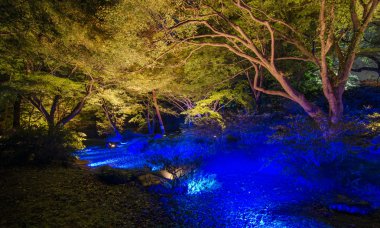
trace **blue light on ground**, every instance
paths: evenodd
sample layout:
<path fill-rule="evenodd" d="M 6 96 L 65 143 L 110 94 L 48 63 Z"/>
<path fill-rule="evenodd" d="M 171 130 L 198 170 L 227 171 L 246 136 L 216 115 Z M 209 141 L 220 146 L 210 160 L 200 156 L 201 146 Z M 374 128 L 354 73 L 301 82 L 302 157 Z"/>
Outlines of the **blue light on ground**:
<path fill-rule="evenodd" d="M 379 187 L 380 172 L 371 171 L 371 176 L 351 177 L 360 172 L 369 173 L 360 167 L 378 167 L 380 161 L 371 161 L 373 165 L 364 164 L 360 165 L 357 159 L 352 162 L 342 153 L 337 153 L 333 151 L 346 149 L 340 144 L 333 144 L 330 149 L 336 154 L 326 157 L 319 157 L 309 151 L 287 160 L 283 152 L 286 148 L 281 145 L 260 144 L 238 147 L 234 144 L 222 143 L 217 140 L 213 141 L 193 138 L 165 139 L 151 139 L 140 137 L 121 143 L 115 148 L 88 148 L 77 153 L 81 159 L 89 161 L 89 167 L 108 165 L 115 168 L 130 169 L 138 169 L 147 167 L 154 171 L 160 170 L 169 162 L 179 165 L 185 165 L 201 158 L 202 162 L 195 173 L 183 181 L 187 189 L 184 194 L 175 193 L 170 195 L 161 194 L 161 199 L 167 211 L 179 225 L 199 227 L 330 227 L 311 216 L 306 211 L 305 206 L 314 204 L 323 205 L 327 208 L 350 213 L 364 214 L 380 206 Z M 340 194 L 344 194 L 353 199 L 361 199 L 370 202 L 371 207 L 358 207 L 337 201 L 333 198 Z M 343 159 L 348 161 L 335 169 L 327 165 Z M 356 179 L 358 183 L 354 186 L 350 181 L 346 183 L 341 180 Z M 353 172 L 348 175 L 347 169 Z"/>
<path fill-rule="evenodd" d="M 191 195 L 200 194 L 206 192 L 211 192 L 219 188 L 220 188 L 220 184 L 217 180 L 215 174 L 203 174 L 202 172 L 195 175 L 194 175 L 187 180 L 187 194 Z"/>

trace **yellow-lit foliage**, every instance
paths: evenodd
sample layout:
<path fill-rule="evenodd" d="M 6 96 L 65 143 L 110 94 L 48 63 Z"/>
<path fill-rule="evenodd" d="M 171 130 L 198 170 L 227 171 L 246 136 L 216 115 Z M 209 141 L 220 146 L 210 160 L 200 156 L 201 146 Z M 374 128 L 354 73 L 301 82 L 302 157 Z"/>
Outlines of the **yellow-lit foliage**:
<path fill-rule="evenodd" d="M 369 115 L 368 115 L 370 122 L 367 126 L 367 127 L 371 132 L 372 133 L 380 133 L 380 113 L 374 113 Z"/>

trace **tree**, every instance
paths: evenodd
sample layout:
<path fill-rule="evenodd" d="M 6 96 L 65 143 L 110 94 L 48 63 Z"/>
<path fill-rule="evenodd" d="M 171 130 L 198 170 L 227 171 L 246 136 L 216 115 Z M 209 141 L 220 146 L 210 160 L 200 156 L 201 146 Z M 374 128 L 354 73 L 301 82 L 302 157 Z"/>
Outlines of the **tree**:
<path fill-rule="evenodd" d="M 325 0 L 308 3 L 304 1 L 286 1 L 293 3 L 294 8 L 303 6 L 308 13 L 301 13 L 303 17 L 308 17 L 310 24 L 314 19 L 318 20 L 318 24 L 306 30 L 301 26 L 299 31 L 286 16 L 282 18 L 275 18 L 276 12 L 268 13 L 258 6 L 259 2 L 235 0 L 233 1 L 184 1 L 178 8 L 178 13 L 174 15 L 174 20 L 167 23 L 167 32 L 164 36 L 169 37 L 169 42 L 190 44 L 198 46 L 208 46 L 224 48 L 250 62 L 255 70 L 254 89 L 267 94 L 280 96 L 291 100 L 297 103 L 304 109 L 306 113 L 316 121 L 327 137 L 341 120 L 343 113 L 343 103 L 342 98 L 351 68 L 364 32 L 373 17 L 378 5 L 379 0 L 361 1 L 354 0 L 338 2 Z M 319 68 L 319 75 L 322 81 L 322 88 L 329 105 L 329 114 L 325 113 L 322 109 L 311 102 L 301 93 L 292 86 L 289 78 L 282 72 L 279 61 L 293 61 L 297 60 L 311 62 Z M 271 74 L 281 86 L 282 91 L 260 88 L 258 80 L 260 66 Z M 277 46 L 288 45 L 294 49 L 291 56 L 279 56 Z M 310 39 L 304 33 L 313 30 L 318 30 L 317 39 L 312 39 L 313 48 L 309 48 Z M 337 59 L 338 65 L 330 64 L 330 58 Z M 265 43 L 270 43 L 269 47 L 263 47 Z M 319 12 L 312 10 L 319 8 Z"/>
<path fill-rule="evenodd" d="M 38 111 L 45 120 L 51 133 L 65 125 L 80 113 L 93 87 L 93 78 L 73 61 L 73 56 L 84 52 L 82 47 L 74 46 L 67 40 L 71 31 L 66 29 L 68 23 L 78 31 L 78 21 L 82 21 L 85 15 L 89 15 L 90 9 L 80 10 L 72 4 L 75 2 L 27 1 L 3 1 L 0 7 L 7 12 L 0 17 L 2 24 L 1 30 L 0 49 L 2 56 L 0 67 L 1 76 L 5 76 L 9 79 L 2 84 L 3 88 L 2 92 L 6 92 L 14 97 L 13 125 L 17 128 L 20 124 L 22 109 L 22 101 L 28 101 Z M 90 82 L 86 84 L 88 77 Z"/>
<path fill-rule="evenodd" d="M 93 82 L 90 82 L 86 87 L 83 97 L 76 102 L 74 101 L 78 100 L 77 96 L 82 93 L 81 88 L 82 84 L 78 83 L 66 78 L 61 78 L 53 75 L 45 74 L 41 74 L 41 72 L 36 72 L 36 73 L 25 75 L 18 75 L 18 77 L 13 77 L 11 81 L 6 85 L 26 100 L 38 110 L 45 120 L 47 124 L 50 133 L 54 133 L 54 131 L 62 128 L 70 121 L 81 112 L 88 97 L 91 94 L 93 86 Z M 73 104 L 73 108 L 68 108 Z M 47 106 L 51 106 L 48 109 Z"/>

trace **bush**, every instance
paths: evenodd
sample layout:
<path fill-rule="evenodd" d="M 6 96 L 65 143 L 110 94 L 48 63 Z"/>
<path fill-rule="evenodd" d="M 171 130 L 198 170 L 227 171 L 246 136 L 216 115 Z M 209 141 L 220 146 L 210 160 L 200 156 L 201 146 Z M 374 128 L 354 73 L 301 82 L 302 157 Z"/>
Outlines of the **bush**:
<path fill-rule="evenodd" d="M 306 180 L 305 184 L 314 189 L 337 187 L 337 185 L 343 185 L 350 188 L 357 175 L 361 176 L 365 171 L 359 169 L 360 160 L 357 158 L 374 159 L 369 152 L 378 150 L 376 146 L 376 135 L 378 135 L 376 124 L 378 120 L 376 120 L 376 115 L 372 114 L 367 118 L 363 118 L 359 121 L 356 117 L 346 118 L 345 122 L 338 128 L 342 131 L 336 138 L 328 140 L 324 139 L 322 133 L 314 123 L 307 118 L 300 116 L 290 116 L 283 122 L 274 127 L 276 131 L 270 138 L 270 142 L 280 146 L 281 150 L 270 157 L 268 160 L 275 161 L 283 166 L 287 173 L 296 177 L 301 181 Z"/>
<path fill-rule="evenodd" d="M 2 165 L 21 164 L 31 164 L 44 165 L 53 162 L 57 162 L 66 163 L 70 161 L 71 154 L 74 150 L 84 148 L 83 142 L 84 138 L 83 134 L 63 130 L 57 131 L 53 134 L 49 134 L 45 129 L 40 128 L 38 129 L 34 129 L 20 130 L 1 141 L 1 154 L 0 154 Z"/>
<path fill-rule="evenodd" d="M 323 178 L 332 174 L 332 176 L 341 172 L 337 172 L 343 161 L 348 157 L 351 146 L 343 141 L 344 137 L 347 133 L 343 133 L 334 140 L 328 141 L 325 140 L 322 133 L 312 120 L 301 116 L 289 116 L 283 123 L 273 128 L 277 131 L 270 137 L 269 143 L 277 144 L 281 145 L 281 150 L 271 157 L 284 165 L 284 169 L 292 175 L 301 176 L 307 179 Z M 345 132 L 347 129 L 342 126 Z"/>
<path fill-rule="evenodd" d="M 169 137 L 153 141 L 149 145 L 144 151 L 144 155 L 151 167 L 162 167 L 170 172 L 172 171 L 175 172 L 180 167 L 198 166 L 202 161 L 206 157 L 213 153 L 213 149 L 211 140 L 199 138 L 193 136 L 185 135 L 184 136 L 172 138 Z M 174 176 L 176 176 L 176 173 L 170 173 Z"/>

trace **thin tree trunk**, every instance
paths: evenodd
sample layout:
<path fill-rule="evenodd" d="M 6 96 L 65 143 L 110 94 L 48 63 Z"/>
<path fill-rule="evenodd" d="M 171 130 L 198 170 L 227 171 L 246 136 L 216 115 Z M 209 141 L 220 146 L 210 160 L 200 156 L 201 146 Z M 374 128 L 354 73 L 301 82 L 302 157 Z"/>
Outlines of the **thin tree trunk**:
<path fill-rule="evenodd" d="M 54 121 L 48 120 L 48 134 L 50 135 L 54 135 L 54 134 L 58 128 L 56 128 L 55 124 L 54 126 Z"/>
<path fill-rule="evenodd" d="M 152 92 L 153 104 L 155 108 L 157 116 L 159 122 L 160 128 L 162 135 L 165 135 L 165 129 L 164 125 L 160 112 L 157 102 L 157 99 L 156 92 L 154 89 Z"/>
<path fill-rule="evenodd" d="M 9 116 L 9 104 L 7 101 L 1 109 L 3 109 L 3 112 L 0 112 L 0 130 L 6 130 L 10 127 L 9 124 L 8 118 Z"/>
<path fill-rule="evenodd" d="M 152 117 L 152 121 L 151 128 L 152 126 L 151 130 L 152 134 L 154 134 L 156 130 L 156 118 L 154 112 L 151 114 L 153 114 Z"/>
<path fill-rule="evenodd" d="M 17 95 L 17 97 L 14 103 L 13 110 L 13 129 L 15 129 L 15 130 L 20 128 L 21 111 L 21 107 L 22 97 L 19 95 Z"/>
<path fill-rule="evenodd" d="M 104 99 L 103 101 L 102 108 L 107 118 L 107 119 L 109 122 L 115 134 L 115 135 L 119 136 L 120 134 L 120 133 L 118 129 L 112 114 L 111 115 L 110 111 L 105 103 Z"/>
<path fill-rule="evenodd" d="M 254 90 L 253 93 L 254 93 L 254 97 L 256 105 L 256 112 L 258 112 L 260 108 L 261 102 L 260 103 L 261 92 L 256 90 Z M 262 87 L 263 85 L 264 78 L 263 75 L 263 70 L 261 66 L 259 68 L 260 73 L 259 71 L 259 86 Z"/>
<path fill-rule="evenodd" d="M 148 131 L 149 134 L 154 134 L 154 123 L 155 125 L 154 119 L 154 115 L 153 118 L 153 124 L 151 123 L 150 110 L 150 103 L 148 98 L 148 103 L 146 103 L 146 119 Z"/>
<path fill-rule="evenodd" d="M 150 114 L 148 109 L 147 112 L 146 119 L 148 131 L 149 134 L 153 134 L 152 127 L 151 128 Z"/>
<path fill-rule="evenodd" d="M 33 106 L 32 105 L 32 109 L 28 114 L 28 127 L 31 127 L 31 122 L 32 116 L 34 112 L 35 107 Z"/>
<path fill-rule="evenodd" d="M 255 112 L 258 112 L 259 110 L 260 100 L 261 94 L 262 92 L 258 90 L 255 89 L 254 81 L 250 78 L 249 73 L 247 70 L 246 75 L 247 79 L 250 86 L 251 91 L 254 99 L 255 105 Z M 263 75 L 262 68 L 260 65 L 258 68 L 259 72 L 257 75 L 258 79 L 256 80 L 258 80 L 257 85 L 258 83 L 258 87 L 262 88 L 263 82 Z"/>

